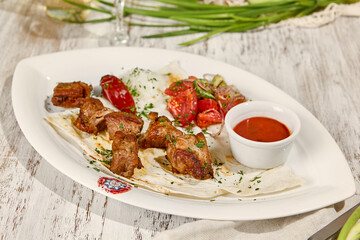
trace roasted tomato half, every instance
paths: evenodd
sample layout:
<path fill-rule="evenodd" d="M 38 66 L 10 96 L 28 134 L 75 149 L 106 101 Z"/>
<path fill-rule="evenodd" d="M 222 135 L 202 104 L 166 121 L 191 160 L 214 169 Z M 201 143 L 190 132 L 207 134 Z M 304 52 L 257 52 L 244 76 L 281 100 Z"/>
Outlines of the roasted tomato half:
<path fill-rule="evenodd" d="M 173 83 L 166 89 L 165 90 L 165 94 L 171 96 L 176 96 L 181 93 L 187 90 L 188 89 L 192 89 L 193 87 L 193 81 L 191 80 L 180 80 Z"/>
<path fill-rule="evenodd" d="M 175 119 L 179 122 L 181 126 L 186 127 L 184 126 L 189 126 L 190 124 L 195 118 L 198 111 L 198 107 L 196 95 L 195 90 L 192 88 L 187 89 L 187 90 L 177 93 L 177 95 L 173 97 L 168 101 L 167 106 L 168 111 L 170 112 Z"/>
<path fill-rule="evenodd" d="M 219 107 L 217 102 L 215 100 L 211 99 L 202 99 L 198 101 L 198 108 L 199 112 L 202 112 L 206 111 L 210 109 L 214 109 L 218 111 L 219 111 Z"/>
<path fill-rule="evenodd" d="M 196 122 L 197 126 L 201 128 L 205 128 L 211 125 L 222 123 L 222 119 L 221 114 L 218 110 L 212 109 L 210 109 L 204 112 L 198 113 Z"/>
<path fill-rule="evenodd" d="M 136 109 L 134 100 L 131 95 L 126 86 L 122 81 L 122 80 L 112 75 L 107 75 L 102 77 L 100 84 L 102 88 L 102 92 L 104 97 L 108 100 L 117 108 L 121 111 L 135 114 L 136 113 Z"/>

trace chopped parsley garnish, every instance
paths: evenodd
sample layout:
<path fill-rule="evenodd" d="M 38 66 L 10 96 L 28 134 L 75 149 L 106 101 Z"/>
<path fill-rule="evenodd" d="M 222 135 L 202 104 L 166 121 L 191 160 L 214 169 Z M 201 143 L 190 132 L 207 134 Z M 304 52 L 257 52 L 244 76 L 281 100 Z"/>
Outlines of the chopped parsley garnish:
<path fill-rule="evenodd" d="M 140 111 L 142 112 L 138 112 L 137 115 L 139 117 L 143 116 L 147 118 L 148 120 L 148 117 L 145 111 Z"/>
<path fill-rule="evenodd" d="M 148 116 L 146 116 L 150 113 L 149 112 L 148 110 L 154 108 L 154 107 L 153 103 L 149 103 L 149 105 L 145 105 L 143 110 L 137 113 L 138 118 L 139 117 L 143 116 L 147 118 L 148 120 Z"/>
<path fill-rule="evenodd" d="M 176 144 L 176 138 L 174 136 L 170 136 L 166 134 L 165 137 L 169 142 L 175 146 Z"/>
<path fill-rule="evenodd" d="M 199 148 L 203 148 L 205 145 L 205 141 L 203 140 L 201 140 L 195 145 Z"/>
<path fill-rule="evenodd" d="M 132 72 L 131 71 L 130 76 L 134 76 L 134 77 L 138 76 L 143 69 L 137 67 L 135 68 L 134 68 Z"/>
<path fill-rule="evenodd" d="M 261 178 L 261 176 L 257 176 L 255 177 L 251 180 L 249 181 L 252 182 L 256 181 L 256 180 Z"/>
<path fill-rule="evenodd" d="M 207 132 L 207 129 L 203 129 L 201 130 L 203 134 L 209 134 L 211 133 Z"/>
<path fill-rule="evenodd" d="M 101 172 L 99 171 L 101 170 L 95 167 L 93 169 L 97 171 L 97 172 Z"/>
<path fill-rule="evenodd" d="M 108 165 L 112 164 L 111 163 L 112 158 L 110 161 L 99 159 L 98 158 L 99 161 L 104 163 Z"/>
<path fill-rule="evenodd" d="M 124 128 L 123 124 L 121 123 L 119 123 L 119 126 L 120 130 L 123 130 Z"/>
<path fill-rule="evenodd" d="M 102 161 L 106 163 L 108 162 L 110 163 L 113 157 L 113 151 L 110 149 L 105 149 L 103 146 L 100 151 L 98 148 L 95 148 L 95 151 L 100 155 L 104 157 L 107 161 L 101 160 Z"/>
<path fill-rule="evenodd" d="M 131 90 L 129 89 L 131 96 L 136 97 L 140 96 L 140 95 L 137 91 L 136 87 L 132 88 Z"/>
<path fill-rule="evenodd" d="M 180 123 L 178 119 L 174 119 L 173 122 L 175 125 L 180 125 Z"/>
<path fill-rule="evenodd" d="M 221 166 L 225 163 L 222 162 L 219 162 L 217 158 L 215 158 L 214 161 L 214 165 L 217 166 Z"/>
<path fill-rule="evenodd" d="M 205 162 L 204 163 L 204 168 L 203 166 L 204 170 L 206 170 L 208 166 L 206 165 L 209 163 Z"/>
<path fill-rule="evenodd" d="M 185 128 L 185 131 L 190 134 L 193 134 L 194 133 L 193 129 L 189 126 L 190 127 Z"/>
<path fill-rule="evenodd" d="M 144 110 L 146 110 L 154 108 L 154 107 L 153 103 L 149 103 L 149 105 L 145 105 L 144 108 Z"/>

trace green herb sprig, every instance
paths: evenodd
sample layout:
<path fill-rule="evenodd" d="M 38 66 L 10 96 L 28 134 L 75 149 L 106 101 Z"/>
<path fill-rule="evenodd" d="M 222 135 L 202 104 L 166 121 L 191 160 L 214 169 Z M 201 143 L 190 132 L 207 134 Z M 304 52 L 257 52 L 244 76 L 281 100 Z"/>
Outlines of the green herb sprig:
<path fill-rule="evenodd" d="M 248 0 L 248 5 L 242 6 L 229 6 L 206 4 L 193 0 L 151 0 L 147 1 L 141 1 L 142 4 L 136 3 L 139 1 L 134 1 L 131 7 L 125 6 L 125 15 L 138 15 L 156 18 L 163 18 L 173 20 L 170 24 L 146 24 L 139 22 L 131 22 L 132 25 L 147 27 L 176 28 L 180 28 L 179 30 L 144 36 L 144 38 L 160 38 L 199 33 L 203 33 L 203 35 L 192 40 L 180 43 L 179 45 L 188 46 L 211 37 L 215 35 L 227 32 L 243 32 L 256 29 L 291 18 L 303 17 L 323 9 L 332 3 L 343 4 L 349 4 L 359 2 L 360 0 Z M 89 23 L 109 21 L 115 19 L 114 13 L 101 6 L 112 6 L 112 3 L 101 0 L 96 0 L 99 6 L 95 8 L 73 2 L 70 0 L 62 0 L 68 3 L 84 8 L 111 15 L 109 17 L 100 19 L 78 22 L 76 23 Z"/>

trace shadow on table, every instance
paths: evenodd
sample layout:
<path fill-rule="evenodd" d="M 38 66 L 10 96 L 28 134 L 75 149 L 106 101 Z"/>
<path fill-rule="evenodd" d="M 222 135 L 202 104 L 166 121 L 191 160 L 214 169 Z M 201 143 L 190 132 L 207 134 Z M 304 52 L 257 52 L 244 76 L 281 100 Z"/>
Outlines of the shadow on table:
<path fill-rule="evenodd" d="M 196 219 L 183 217 L 156 212 L 132 206 L 104 196 L 77 183 L 54 168 L 35 151 L 24 136 L 15 120 L 14 112 L 11 104 L 0 104 L 0 120 L 2 124 L 5 137 L 9 145 L 16 156 L 19 162 L 28 172 L 30 176 L 32 176 L 51 191 L 67 201 L 82 209 L 84 211 L 76 211 L 80 219 L 84 219 L 88 220 L 88 216 L 92 213 L 102 217 L 104 222 L 107 219 L 128 225 L 133 226 L 137 229 L 145 229 L 152 230 L 154 235 L 157 231 L 162 231 L 175 228 L 187 222 L 195 221 Z M 239 231 L 245 231 L 251 233 L 261 233 L 277 231 L 287 225 L 313 214 L 313 212 L 299 215 L 290 218 L 282 218 L 270 220 L 248 221 L 242 221 Z M 11 92 L 12 76 L 9 76 L 4 83 L 3 90 L 0 96 L 0 102 L 10 102 L 6 99 L 11 99 Z M 335 205 L 335 211 L 340 211 L 343 207 L 343 202 Z"/>

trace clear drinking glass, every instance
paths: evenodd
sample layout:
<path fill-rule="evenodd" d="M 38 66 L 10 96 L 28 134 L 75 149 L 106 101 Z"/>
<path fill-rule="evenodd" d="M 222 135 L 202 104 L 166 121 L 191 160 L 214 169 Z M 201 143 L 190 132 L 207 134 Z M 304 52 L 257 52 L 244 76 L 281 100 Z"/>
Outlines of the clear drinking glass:
<path fill-rule="evenodd" d="M 117 46 L 126 45 L 129 39 L 129 37 L 126 30 L 124 22 L 124 10 L 126 2 L 126 0 L 114 0 L 115 16 L 116 17 L 115 22 L 115 26 L 113 32 L 109 33 L 104 36 L 100 38 L 99 43 L 100 46 Z"/>

